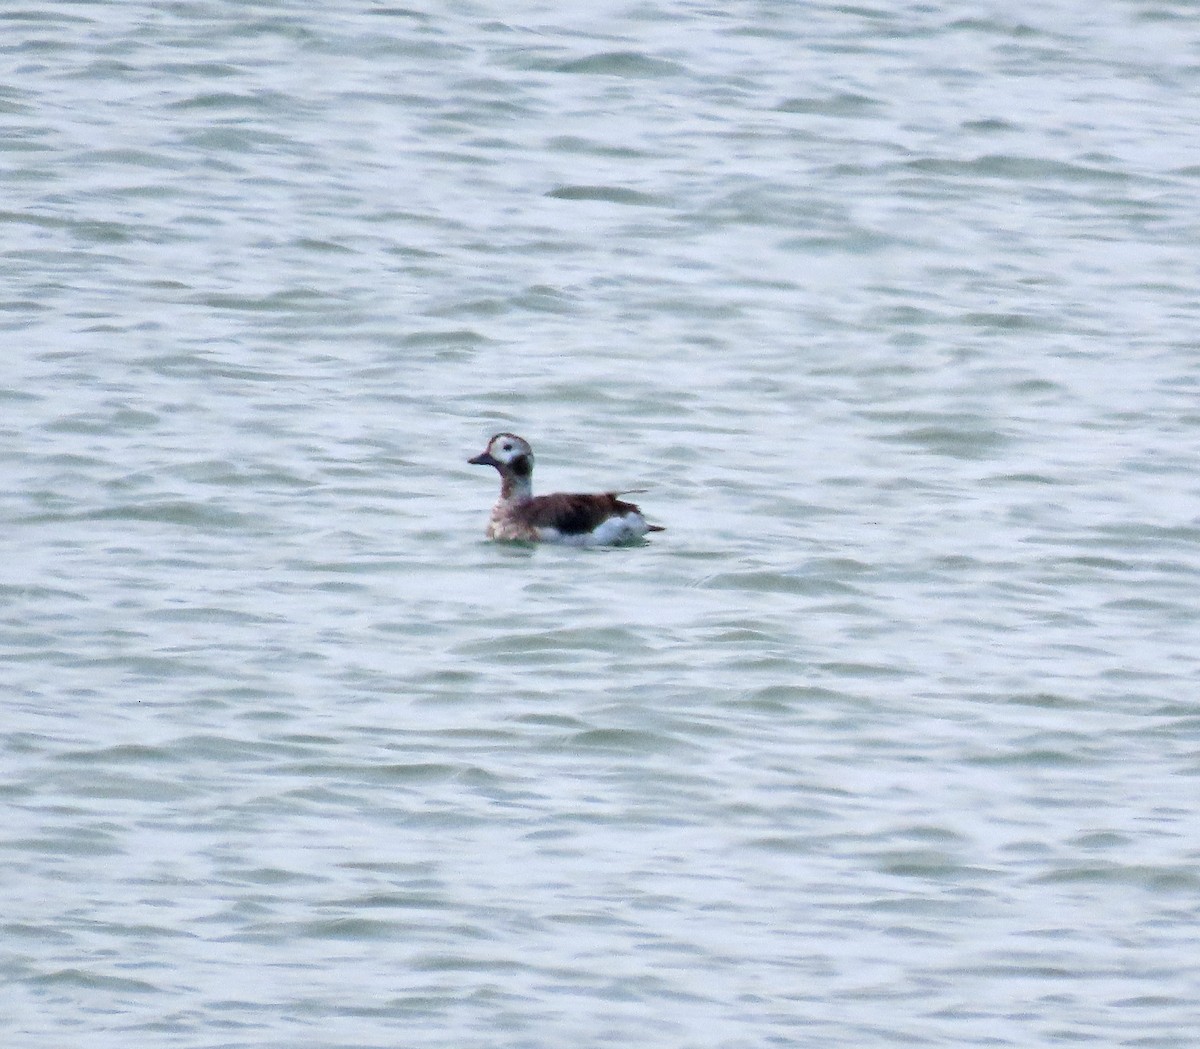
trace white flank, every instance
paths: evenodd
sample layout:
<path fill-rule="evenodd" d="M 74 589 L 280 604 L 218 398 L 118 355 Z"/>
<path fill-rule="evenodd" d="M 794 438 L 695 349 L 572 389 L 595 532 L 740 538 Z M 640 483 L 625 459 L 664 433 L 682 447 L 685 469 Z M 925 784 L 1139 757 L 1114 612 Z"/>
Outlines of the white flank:
<path fill-rule="evenodd" d="M 589 533 L 571 534 L 563 533 L 551 527 L 542 527 L 537 530 L 539 539 L 544 542 L 578 546 L 599 546 L 614 545 L 638 539 L 645 535 L 648 530 L 647 522 L 640 514 L 631 512 L 621 516 L 614 516 L 607 519 Z"/>

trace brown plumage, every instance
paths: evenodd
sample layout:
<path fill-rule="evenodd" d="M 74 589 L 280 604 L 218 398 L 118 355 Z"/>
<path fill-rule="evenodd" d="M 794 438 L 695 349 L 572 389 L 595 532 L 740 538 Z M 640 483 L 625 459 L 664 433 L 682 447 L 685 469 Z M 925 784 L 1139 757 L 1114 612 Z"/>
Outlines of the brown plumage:
<path fill-rule="evenodd" d="M 617 493 L 590 494 L 580 493 L 556 493 L 532 498 L 514 509 L 514 515 L 534 527 L 552 527 L 565 534 L 581 534 L 591 532 L 610 517 L 632 513 L 641 514 L 638 505 L 617 498 Z M 662 531 L 662 527 L 650 525 L 646 531 Z"/>

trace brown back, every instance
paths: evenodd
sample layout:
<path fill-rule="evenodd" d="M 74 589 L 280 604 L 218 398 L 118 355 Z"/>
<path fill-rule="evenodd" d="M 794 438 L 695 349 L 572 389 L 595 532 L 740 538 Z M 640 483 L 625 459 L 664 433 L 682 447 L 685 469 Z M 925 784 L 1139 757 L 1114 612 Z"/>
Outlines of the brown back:
<path fill-rule="evenodd" d="M 534 498 L 518 507 L 513 515 L 534 527 L 551 527 L 564 534 L 588 534 L 610 517 L 623 515 L 630 512 L 640 512 L 636 505 L 619 499 L 613 494 L 557 493 Z"/>

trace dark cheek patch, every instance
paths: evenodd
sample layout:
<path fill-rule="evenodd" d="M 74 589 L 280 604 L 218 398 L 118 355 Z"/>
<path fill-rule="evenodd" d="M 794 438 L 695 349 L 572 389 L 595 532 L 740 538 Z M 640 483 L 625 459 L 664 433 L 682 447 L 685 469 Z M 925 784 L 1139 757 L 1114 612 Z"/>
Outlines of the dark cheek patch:
<path fill-rule="evenodd" d="M 528 456 L 524 455 L 514 458 L 510 464 L 510 468 L 513 473 L 520 477 L 526 477 L 530 476 L 532 467 Z"/>

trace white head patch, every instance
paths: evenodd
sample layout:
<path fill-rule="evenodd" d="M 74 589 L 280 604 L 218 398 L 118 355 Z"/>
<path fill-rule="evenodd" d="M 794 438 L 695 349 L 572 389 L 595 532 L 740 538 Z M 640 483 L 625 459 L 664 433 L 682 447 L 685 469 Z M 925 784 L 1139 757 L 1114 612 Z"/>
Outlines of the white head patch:
<path fill-rule="evenodd" d="M 501 463 L 508 464 L 522 456 L 527 457 L 532 465 L 533 454 L 531 447 L 523 438 L 511 433 L 502 433 L 494 435 L 488 445 L 488 454 Z"/>

